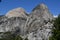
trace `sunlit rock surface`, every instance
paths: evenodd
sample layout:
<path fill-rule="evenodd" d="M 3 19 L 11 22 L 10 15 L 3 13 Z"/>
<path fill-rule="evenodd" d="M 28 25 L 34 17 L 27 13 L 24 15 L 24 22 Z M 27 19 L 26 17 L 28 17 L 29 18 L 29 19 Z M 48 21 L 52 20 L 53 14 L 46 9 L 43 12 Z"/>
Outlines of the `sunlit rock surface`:
<path fill-rule="evenodd" d="M 27 14 L 24 9 L 19 7 L 20 8 L 16 8 L 9 11 L 6 15 L 8 18 L 13 17 L 27 17 L 27 15 L 25 14 Z"/>
<path fill-rule="evenodd" d="M 43 3 L 38 5 L 32 10 L 32 11 L 31 15 L 35 15 L 42 18 L 47 21 L 50 20 L 54 19 L 53 18 L 53 16 L 49 11 L 48 7 L 44 4 Z"/>

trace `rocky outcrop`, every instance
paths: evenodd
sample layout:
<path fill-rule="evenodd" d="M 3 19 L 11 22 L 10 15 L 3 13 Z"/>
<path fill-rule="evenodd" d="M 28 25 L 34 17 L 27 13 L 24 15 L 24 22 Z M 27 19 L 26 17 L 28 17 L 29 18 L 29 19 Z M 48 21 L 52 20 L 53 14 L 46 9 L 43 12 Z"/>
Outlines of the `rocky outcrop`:
<path fill-rule="evenodd" d="M 42 4 L 37 5 L 32 11 L 31 15 L 35 15 L 39 17 L 42 17 L 44 20 L 49 21 L 47 20 L 52 20 L 53 18 L 53 16 L 49 11 L 48 7 L 46 5 L 42 3 Z"/>
<path fill-rule="evenodd" d="M 27 15 L 27 14 L 23 8 L 15 8 L 17 9 L 13 9 L 6 14 L 5 16 L 9 17 L 7 18 L 14 17 L 25 17 L 26 19 Z"/>
<path fill-rule="evenodd" d="M 50 22 L 53 20 L 53 16 L 49 11 L 46 5 L 44 4 L 40 4 L 34 8 L 31 13 L 29 17 L 30 17 L 29 20 L 28 22 L 27 20 L 28 29 L 29 27 L 28 32 L 29 32 L 28 37 L 29 40 L 49 40 L 49 35 L 50 37 L 52 33 L 51 32 L 53 24 Z M 27 26 L 26 25 L 26 27 L 27 27 Z"/>
<path fill-rule="evenodd" d="M 51 32 L 53 24 L 49 22 L 48 23 L 44 25 L 39 27 L 40 28 L 34 27 L 35 31 L 33 31 L 27 35 L 29 40 L 49 40 L 50 35 L 51 37 L 52 32 Z M 33 29 L 32 27 L 31 29 Z M 37 30 L 36 31 L 36 29 L 37 29 Z"/>
<path fill-rule="evenodd" d="M 49 11 L 46 5 L 43 4 L 40 4 L 34 8 L 29 16 L 26 13 L 22 8 L 17 8 L 10 11 L 4 17 L 0 17 L 1 20 L 0 21 L 0 32 L 7 32 L 10 31 L 11 33 L 16 35 L 19 34 L 22 38 L 26 38 L 27 37 L 29 40 L 49 40 L 49 36 L 51 36 L 51 29 L 52 29 L 53 23 L 50 22 L 53 20 L 53 17 Z M 1 18 L 2 18 L 2 19 Z M 2 20 L 2 21 L 1 21 Z M 1 23 L 2 22 L 2 23 Z"/>

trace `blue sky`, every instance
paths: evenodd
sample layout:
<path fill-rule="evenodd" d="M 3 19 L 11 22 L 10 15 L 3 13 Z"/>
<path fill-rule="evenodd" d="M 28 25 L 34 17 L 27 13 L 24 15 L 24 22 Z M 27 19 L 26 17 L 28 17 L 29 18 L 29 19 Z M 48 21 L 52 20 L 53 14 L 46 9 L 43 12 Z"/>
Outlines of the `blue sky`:
<path fill-rule="evenodd" d="M 0 2 L 0 15 L 5 15 L 9 10 L 20 7 L 24 8 L 26 11 L 26 12 L 30 13 L 34 7 L 38 5 L 38 4 L 45 3 L 48 7 L 50 11 L 53 15 L 58 15 L 60 12 L 60 0 L 2 0 L 2 2 Z"/>

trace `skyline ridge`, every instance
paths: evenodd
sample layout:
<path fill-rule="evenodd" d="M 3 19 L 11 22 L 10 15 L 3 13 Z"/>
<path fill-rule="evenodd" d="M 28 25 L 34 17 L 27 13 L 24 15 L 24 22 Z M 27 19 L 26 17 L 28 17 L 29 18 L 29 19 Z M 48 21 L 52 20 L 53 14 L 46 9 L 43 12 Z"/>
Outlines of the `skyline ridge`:
<path fill-rule="evenodd" d="M 50 12 L 54 15 L 58 15 L 60 12 L 60 5 L 59 7 L 60 3 L 60 0 L 54 1 L 56 0 L 25 0 L 27 1 L 21 0 L 2 0 L 2 2 L 0 2 L 0 15 L 5 15 L 8 11 L 13 9 L 16 8 L 21 7 L 25 9 L 26 11 L 26 12 L 30 13 L 34 7 L 38 5 L 38 4 L 45 3 L 43 4 L 47 5 L 48 8 Z M 17 4 L 17 5 L 16 6 L 16 4 Z"/>

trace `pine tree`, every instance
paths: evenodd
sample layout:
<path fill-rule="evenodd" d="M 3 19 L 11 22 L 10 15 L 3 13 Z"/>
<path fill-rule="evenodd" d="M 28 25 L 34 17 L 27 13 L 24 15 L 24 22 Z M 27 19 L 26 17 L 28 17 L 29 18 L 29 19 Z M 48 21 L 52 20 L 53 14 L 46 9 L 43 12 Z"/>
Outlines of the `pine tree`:
<path fill-rule="evenodd" d="M 58 19 L 57 17 L 54 21 L 54 29 L 52 31 L 52 37 L 50 37 L 50 40 L 60 40 L 60 16 L 59 14 Z"/>

